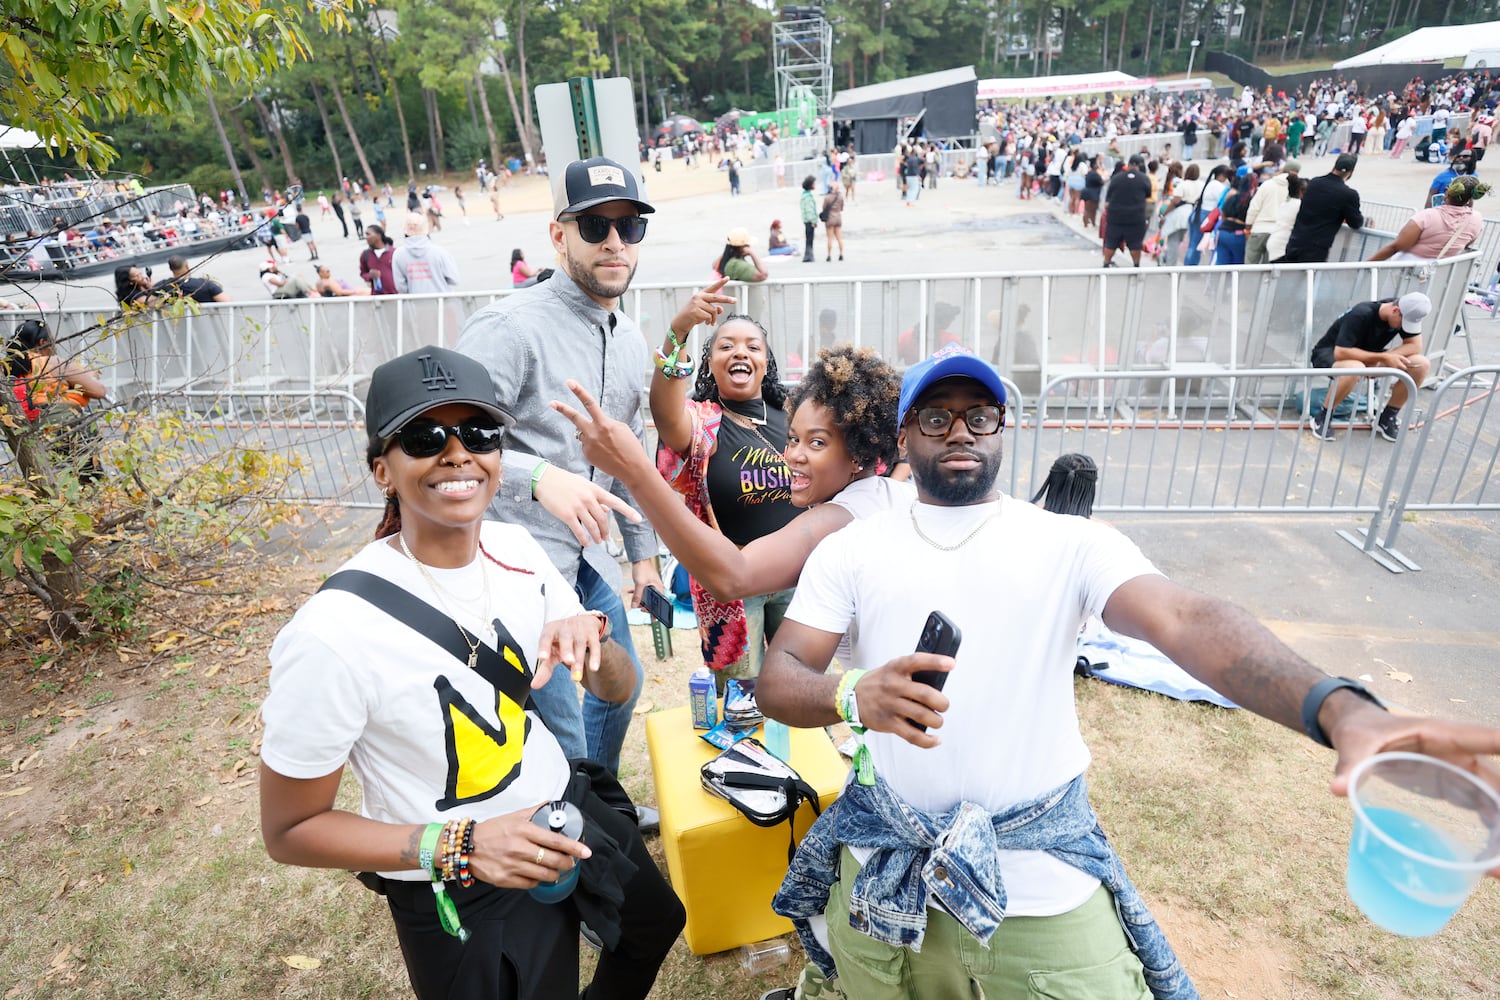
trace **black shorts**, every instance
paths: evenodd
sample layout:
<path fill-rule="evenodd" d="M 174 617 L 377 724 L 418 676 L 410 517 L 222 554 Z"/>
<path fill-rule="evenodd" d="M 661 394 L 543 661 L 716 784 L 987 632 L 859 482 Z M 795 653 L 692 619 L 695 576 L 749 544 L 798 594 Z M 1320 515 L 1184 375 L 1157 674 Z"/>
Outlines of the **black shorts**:
<path fill-rule="evenodd" d="M 1140 251 L 1143 245 L 1147 227 L 1145 221 L 1117 223 L 1111 219 L 1106 219 L 1106 231 L 1104 237 L 1103 247 L 1110 250 L 1123 248 L 1133 251 Z"/>

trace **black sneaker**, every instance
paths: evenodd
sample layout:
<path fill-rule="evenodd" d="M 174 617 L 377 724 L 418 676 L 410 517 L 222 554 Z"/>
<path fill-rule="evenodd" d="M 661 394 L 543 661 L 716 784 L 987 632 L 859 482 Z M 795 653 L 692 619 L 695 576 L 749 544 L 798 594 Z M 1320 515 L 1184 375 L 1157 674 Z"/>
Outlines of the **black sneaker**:
<path fill-rule="evenodd" d="M 1382 413 L 1375 426 L 1376 432 L 1387 441 L 1396 442 L 1400 429 L 1399 411 L 1387 411 Z"/>
<path fill-rule="evenodd" d="M 1336 440 L 1337 436 L 1331 428 L 1332 417 L 1324 409 L 1310 415 L 1307 421 L 1306 428 L 1317 437 L 1323 440 Z"/>
<path fill-rule="evenodd" d="M 795 996 L 795 988 L 778 988 L 766 992 L 762 994 L 759 1000 L 792 1000 Z"/>

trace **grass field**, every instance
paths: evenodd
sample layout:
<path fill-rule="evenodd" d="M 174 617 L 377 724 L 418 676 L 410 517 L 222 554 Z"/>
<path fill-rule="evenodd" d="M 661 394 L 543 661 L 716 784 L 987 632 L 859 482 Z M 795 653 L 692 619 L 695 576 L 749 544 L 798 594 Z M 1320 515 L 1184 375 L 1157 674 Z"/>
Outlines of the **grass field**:
<path fill-rule="evenodd" d="M 265 857 L 257 821 L 258 706 L 265 693 L 267 647 L 280 625 L 354 542 L 351 534 L 312 556 L 249 560 L 214 594 L 156 603 L 143 632 L 115 645 L 62 654 L 41 638 L 7 645 L 0 661 L 0 828 L 5 905 L 0 913 L 0 998 L 397 997 L 410 995 L 382 901 L 341 872 L 286 869 Z M 1500 977 L 1500 887 L 1487 881 L 1443 934 L 1410 941 L 1379 932 L 1356 912 L 1342 888 L 1350 810 L 1326 791 L 1332 757 L 1301 737 L 1256 718 L 1082 680 L 1075 682 L 1083 732 L 1095 755 L 1089 777 L 1095 808 L 1206 998 L 1452 999 L 1491 996 Z M 750 998 L 795 978 L 796 962 L 754 978 L 743 974 L 734 953 L 697 958 L 680 943 L 663 969 L 654 996 L 676 1000 Z M 682 704 L 697 648 L 693 633 L 676 632 L 676 657 L 653 663 L 648 634 L 640 630 L 650 674 L 641 712 Z M 651 799 L 642 726 L 633 726 L 621 775 L 633 793 Z M 353 807 L 358 790 L 347 782 L 343 801 Z"/>

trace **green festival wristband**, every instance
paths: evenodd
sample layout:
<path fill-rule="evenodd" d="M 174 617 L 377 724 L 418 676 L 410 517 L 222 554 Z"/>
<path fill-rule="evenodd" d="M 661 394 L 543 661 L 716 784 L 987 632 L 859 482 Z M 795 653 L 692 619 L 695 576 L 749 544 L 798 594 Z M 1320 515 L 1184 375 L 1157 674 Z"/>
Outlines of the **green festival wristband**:
<path fill-rule="evenodd" d="M 537 464 L 533 469 L 531 475 L 531 496 L 534 501 L 536 497 L 536 493 L 539 482 L 550 463 L 544 459 Z"/>
<path fill-rule="evenodd" d="M 434 866 L 435 854 L 441 833 L 444 828 L 444 823 L 431 823 L 425 829 L 421 838 L 419 850 L 419 867 L 433 879 L 439 878 Z"/>

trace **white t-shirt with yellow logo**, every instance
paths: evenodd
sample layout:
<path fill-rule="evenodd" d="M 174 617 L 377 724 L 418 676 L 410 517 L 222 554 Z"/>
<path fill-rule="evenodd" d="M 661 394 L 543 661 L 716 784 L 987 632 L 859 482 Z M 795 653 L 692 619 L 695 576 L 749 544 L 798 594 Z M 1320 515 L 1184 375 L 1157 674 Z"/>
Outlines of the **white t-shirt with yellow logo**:
<path fill-rule="evenodd" d="M 265 725 L 261 755 L 269 769 L 296 780 L 324 777 L 347 763 L 363 788 L 362 815 L 392 823 L 427 823 L 457 817 L 490 818 L 560 797 L 570 774 L 562 749 L 534 712 L 527 712 L 452 654 L 360 597 L 340 590 L 325 590 L 311 597 L 278 635 L 271 649 L 270 692 L 262 708 Z M 504 569 L 482 556 L 460 570 L 429 569 L 471 640 L 484 629 L 480 604 L 487 575 L 492 616 L 498 621 L 495 638 L 483 637 L 516 671 L 532 666 L 543 623 L 582 613 L 578 597 L 523 528 L 487 520 L 480 531 L 485 550 L 509 566 L 532 570 L 530 574 Z M 368 571 L 400 586 L 441 611 L 444 605 L 410 559 L 383 540 L 368 545 L 340 568 Z M 380 873 L 389 878 L 419 880 L 428 876 L 416 870 Z"/>

